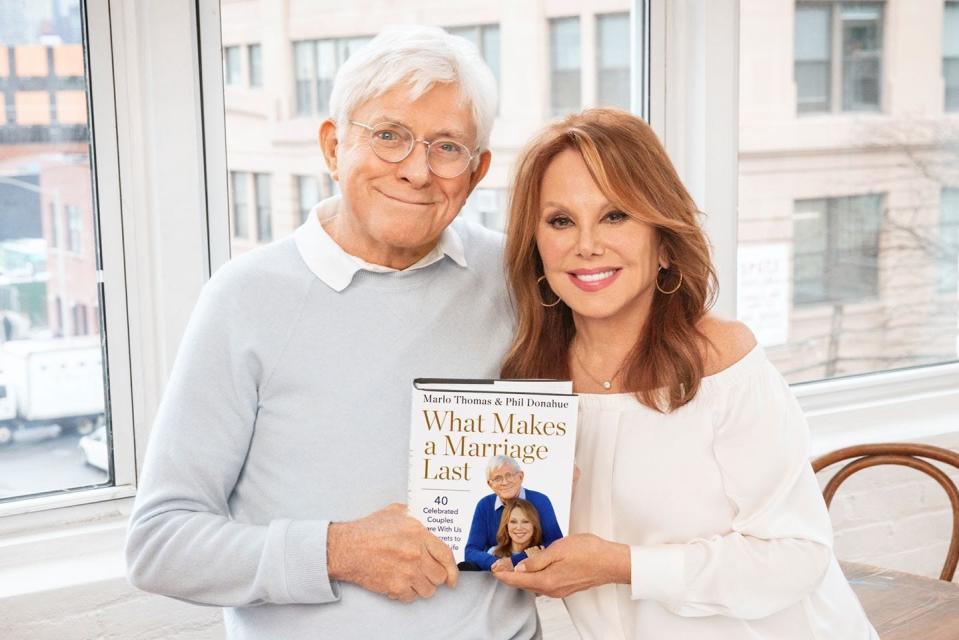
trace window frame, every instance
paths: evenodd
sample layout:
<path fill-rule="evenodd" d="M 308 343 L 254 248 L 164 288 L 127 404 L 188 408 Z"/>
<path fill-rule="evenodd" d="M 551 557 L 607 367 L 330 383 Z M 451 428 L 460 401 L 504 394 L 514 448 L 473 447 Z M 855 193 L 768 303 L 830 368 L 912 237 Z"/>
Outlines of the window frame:
<path fill-rule="evenodd" d="M 799 6 L 828 8 L 828 36 L 829 56 L 826 61 L 828 72 L 828 87 L 827 104 L 825 109 L 799 109 L 798 86 L 796 92 L 795 109 L 798 117 L 811 117 L 827 115 L 854 115 L 883 113 L 885 109 L 884 63 L 886 56 L 886 40 L 885 33 L 887 18 L 887 0 L 797 0 L 793 15 Z M 879 9 L 879 40 L 877 81 L 878 99 L 874 108 L 846 108 L 847 96 L 845 90 L 846 71 L 845 64 L 843 21 L 841 12 L 843 4 L 867 4 L 876 5 Z M 793 50 L 793 82 L 796 83 L 795 74 L 796 62 L 794 45 Z"/>
<path fill-rule="evenodd" d="M 36 530 L 71 541 L 110 538 L 110 545 L 120 545 L 155 412 L 192 308 L 209 275 L 230 258 L 230 238 L 219 2 L 210 0 L 181 3 L 128 3 L 121 0 L 87 0 L 92 114 L 95 123 L 93 147 L 104 295 L 102 314 L 108 328 L 108 364 L 116 483 L 111 487 L 0 504 L 0 536 L 23 535 L 24 547 L 39 561 L 48 553 L 36 541 Z M 703 223 L 714 248 L 713 258 L 722 286 L 715 311 L 735 318 L 738 154 L 738 2 L 734 0 L 636 0 L 631 14 L 633 59 L 633 110 L 648 117 L 697 203 L 710 214 Z M 813 453 L 855 442 L 916 438 L 957 430 L 952 417 L 959 414 L 959 362 L 792 385 L 811 425 Z M 637 55 L 645 46 L 648 58 Z"/>
<path fill-rule="evenodd" d="M 84 31 L 86 42 L 85 53 L 89 90 L 88 101 L 91 138 L 90 166 L 92 175 L 94 224 L 100 233 L 97 251 L 97 281 L 102 293 L 102 321 L 98 321 L 98 330 L 108 326 L 106 338 L 106 376 L 104 388 L 108 396 L 114 482 L 112 486 L 85 490 L 64 491 L 35 497 L 26 497 L 0 503 L 0 534 L 20 528 L 37 513 L 49 510 L 68 511 L 93 503 L 102 503 L 134 495 L 136 471 L 129 313 L 127 302 L 128 267 L 124 253 L 123 217 L 121 202 L 117 106 L 119 87 L 115 88 L 114 53 L 111 47 L 111 22 L 109 6 L 104 0 L 87 0 Z M 72 252 L 75 248 L 70 239 L 69 220 L 61 220 L 61 233 L 58 237 L 58 250 Z M 60 306 L 58 324 L 64 331 L 76 323 L 76 307 L 66 310 L 58 298 Z M 65 206 L 60 215 L 67 216 Z M 116 511 L 115 505 L 105 508 Z"/>

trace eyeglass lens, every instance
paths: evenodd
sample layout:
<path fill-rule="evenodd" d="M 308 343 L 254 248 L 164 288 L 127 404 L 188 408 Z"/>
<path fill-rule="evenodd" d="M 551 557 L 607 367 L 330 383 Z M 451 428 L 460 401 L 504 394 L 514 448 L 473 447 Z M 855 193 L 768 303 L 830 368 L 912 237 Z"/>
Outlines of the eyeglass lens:
<path fill-rule="evenodd" d="M 393 123 L 381 123 L 371 128 L 370 133 L 371 146 L 378 157 L 388 162 L 395 163 L 403 161 L 411 152 L 416 139 L 408 129 Z M 453 140 L 442 139 L 428 142 L 427 161 L 431 170 L 438 176 L 450 178 L 460 175 L 467 167 L 471 159 L 469 150 L 463 145 Z"/>

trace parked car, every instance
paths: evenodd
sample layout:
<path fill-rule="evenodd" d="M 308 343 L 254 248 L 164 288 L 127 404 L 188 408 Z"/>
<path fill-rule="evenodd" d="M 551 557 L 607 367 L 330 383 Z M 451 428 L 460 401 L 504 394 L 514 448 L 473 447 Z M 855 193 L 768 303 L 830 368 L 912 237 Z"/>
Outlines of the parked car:
<path fill-rule="evenodd" d="M 85 464 L 109 472 L 109 453 L 107 435 L 105 426 L 100 426 L 90 434 L 80 438 L 78 445 L 82 452 Z"/>

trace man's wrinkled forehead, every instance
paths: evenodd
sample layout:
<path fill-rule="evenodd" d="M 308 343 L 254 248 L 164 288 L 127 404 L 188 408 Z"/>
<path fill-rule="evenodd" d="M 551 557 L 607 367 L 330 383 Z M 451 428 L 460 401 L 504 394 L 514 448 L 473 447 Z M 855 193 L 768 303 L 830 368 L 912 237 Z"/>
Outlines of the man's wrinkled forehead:
<path fill-rule="evenodd" d="M 374 125 L 384 122 L 390 122 L 402 125 L 420 138 L 431 140 L 439 138 L 450 138 L 471 145 L 477 134 L 472 109 L 458 94 L 458 89 L 449 85 L 435 85 L 415 99 L 411 99 L 409 88 L 402 86 L 396 87 L 357 106 L 350 118 L 363 120 L 366 124 Z M 423 113 L 422 99 L 430 93 L 452 87 L 456 92 L 456 98 L 448 101 L 448 106 L 439 113 L 430 113 L 428 117 Z"/>

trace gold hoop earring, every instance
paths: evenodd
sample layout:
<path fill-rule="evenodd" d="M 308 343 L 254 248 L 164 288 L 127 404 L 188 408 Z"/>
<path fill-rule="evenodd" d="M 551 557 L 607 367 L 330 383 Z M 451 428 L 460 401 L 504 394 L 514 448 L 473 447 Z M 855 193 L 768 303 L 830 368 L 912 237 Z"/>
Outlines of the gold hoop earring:
<path fill-rule="evenodd" d="M 667 291 L 662 288 L 659 283 L 658 272 L 656 280 L 656 289 L 661 293 L 665 295 L 669 295 L 673 294 L 678 291 L 681 286 L 683 282 L 683 274 L 680 270 L 680 276 L 679 280 L 676 285 L 672 290 Z M 660 272 L 665 271 L 669 271 L 666 269 L 660 268 Z"/>
<path fill-rule="evenodd" d="M 552 308 L 559 304 L 562 300 L 558 295 L 556 301 L 550 304 L 547 304 L 541 301 L 540 302 L 541 306 L 548 308 Z M 541 285 L 541 284 L 546 278 L 545 274 L 537 279 L 537 285 Z"/>

